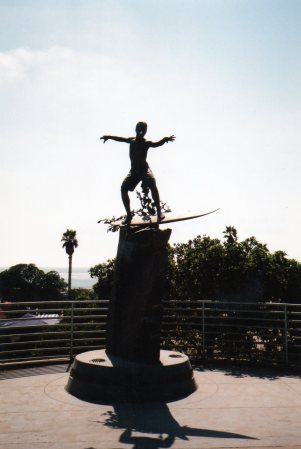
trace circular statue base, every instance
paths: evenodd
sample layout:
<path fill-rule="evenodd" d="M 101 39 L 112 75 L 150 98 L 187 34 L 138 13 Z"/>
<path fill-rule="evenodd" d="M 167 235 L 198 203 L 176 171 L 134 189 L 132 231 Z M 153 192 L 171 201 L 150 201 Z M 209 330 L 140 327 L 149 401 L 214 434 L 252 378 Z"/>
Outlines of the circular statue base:
<path fill-rule="evenodd" d="M 70 374 L 66 389 L 71 394 L 81 399 L 89 401 L 110 403 L 115 402 L 171 401 L 183 398 L 194 392 L 197 388 L 190 363 L 187 356 L 179 352 L 160 350 L 160 361 L 156 364 L 148 364 L 132 362 L 107 354 L 104 349 L 82 353 L 76 356 Z"/>

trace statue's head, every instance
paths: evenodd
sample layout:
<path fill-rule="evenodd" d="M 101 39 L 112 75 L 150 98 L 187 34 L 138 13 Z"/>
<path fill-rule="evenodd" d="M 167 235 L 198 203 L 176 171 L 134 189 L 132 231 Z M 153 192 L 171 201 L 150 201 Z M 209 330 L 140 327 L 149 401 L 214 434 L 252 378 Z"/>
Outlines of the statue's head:
<path fill-rule="evenodd" d="M 145 133 L 146 135 L 147 129 L 147 124 L 144 122 L 138 122 L 136 126 L 136 134 L 140 136 L 140 137 L 144 137 Z"/>

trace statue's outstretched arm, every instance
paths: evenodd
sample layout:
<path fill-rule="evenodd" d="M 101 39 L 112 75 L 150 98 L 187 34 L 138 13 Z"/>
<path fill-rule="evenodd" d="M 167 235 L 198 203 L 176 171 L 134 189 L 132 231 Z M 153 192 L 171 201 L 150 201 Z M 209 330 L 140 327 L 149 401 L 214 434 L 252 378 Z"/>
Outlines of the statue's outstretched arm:
<path fill-rule="evenodd" d="M 147 142 L 149 143 L 149 147 L 155 148 L 156 147 L 162 146 L 164 144 L 169 142 L 173 142 L 175 140 L 175 136 L 173 135 L 169 137 L 164 137 L 164 138 L 157 142 Z"/>
<path fill-rule="evenodd" d="M 127 138 L 115 136 L 105 135 L 103 136 L 99 139 L 104 141 L 102 142 L 105 143 L 108 139 L 120 142 L 130 143 L 131 142 L 133 138 Z"/>

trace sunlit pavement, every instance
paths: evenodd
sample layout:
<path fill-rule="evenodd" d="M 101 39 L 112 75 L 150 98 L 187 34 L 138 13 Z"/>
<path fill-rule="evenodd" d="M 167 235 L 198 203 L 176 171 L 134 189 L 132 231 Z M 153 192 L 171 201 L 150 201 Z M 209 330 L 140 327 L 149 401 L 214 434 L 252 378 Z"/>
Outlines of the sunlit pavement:
<path fill-rule="evenodd" d="M 165 404 L 134 405 L 130 404 L 100 405 L 82 401 L 68 394 L 64 388 L 68 378 L 68 373 L 47 374 L 9 379 L 0 381 L 0 449 L 116 449 L 120 448 L 141 449 L 174 448 L 272 448 L 276 447 L 289 448 L 301 448 L 301 376 L 277 374 L 277 371 L 249 370 L 235 371 L 219 369 L 207 370 L 194 372 L 199 389 L 186 399 Z"/>

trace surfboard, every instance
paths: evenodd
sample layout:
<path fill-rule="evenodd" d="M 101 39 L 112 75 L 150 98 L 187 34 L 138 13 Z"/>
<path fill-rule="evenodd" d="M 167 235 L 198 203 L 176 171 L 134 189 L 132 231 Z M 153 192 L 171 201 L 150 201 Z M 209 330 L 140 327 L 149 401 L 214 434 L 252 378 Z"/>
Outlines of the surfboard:
<path fill-rule="evenodd" d="M 150 216 L 148 215 L 144 217 L 138 216 L 133 217 L 130 223 L 124 224 L 122 223 L 123 219 L 118 220 L 111 223 L 112 226 L 118 228 L 126 227 L 151 226 L 170 223 L 175 222 L 184 221 L 199 218 L 213 213 L 219 210 L 219 208 L 208 212 L 195 214 L 191 215 L 175 215 L 171 213 L 166 213 L 165 218 L 158 222 L 157 216 Z"/>

